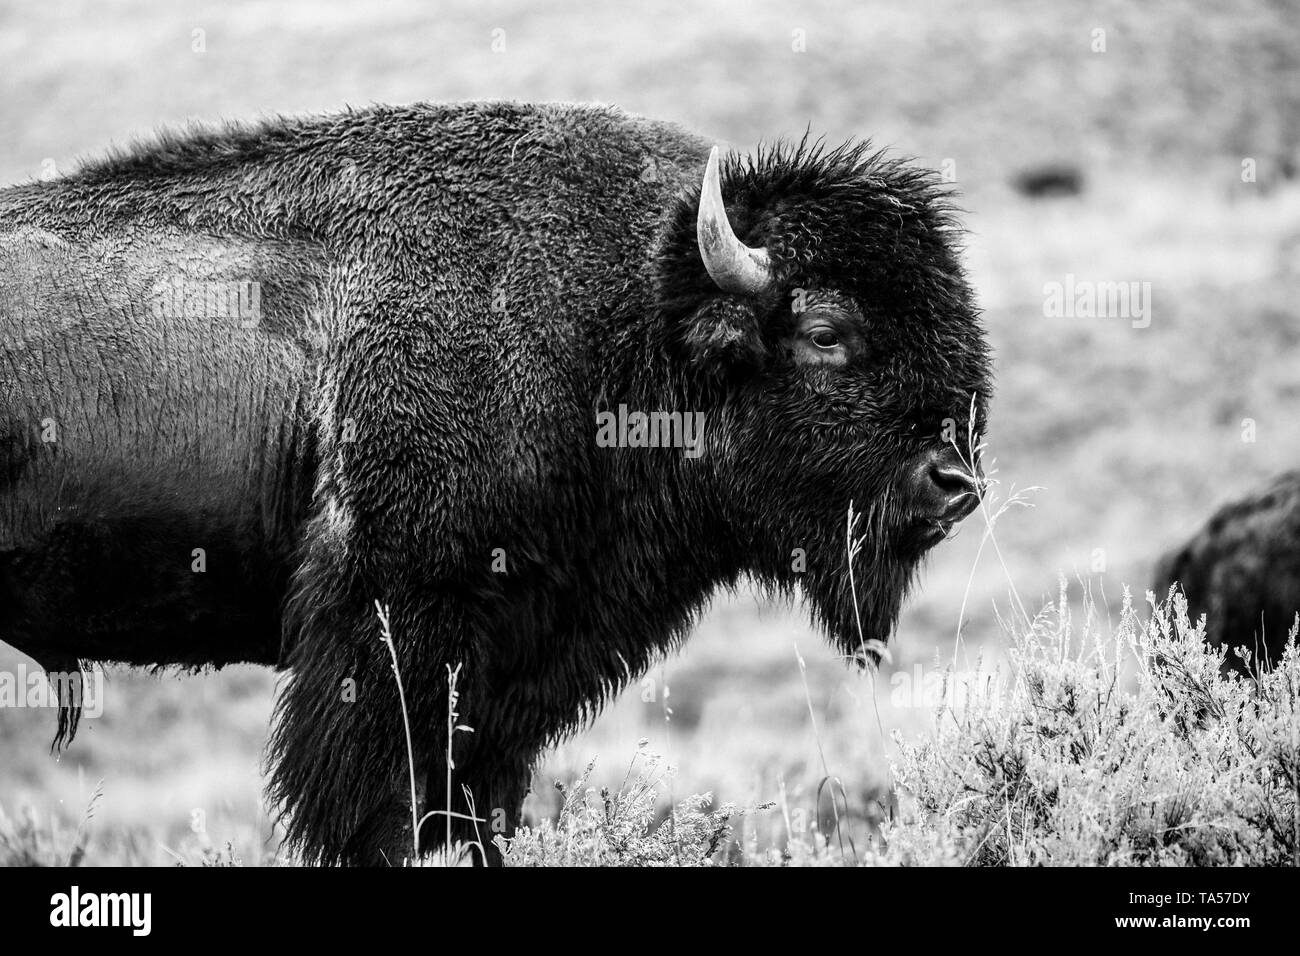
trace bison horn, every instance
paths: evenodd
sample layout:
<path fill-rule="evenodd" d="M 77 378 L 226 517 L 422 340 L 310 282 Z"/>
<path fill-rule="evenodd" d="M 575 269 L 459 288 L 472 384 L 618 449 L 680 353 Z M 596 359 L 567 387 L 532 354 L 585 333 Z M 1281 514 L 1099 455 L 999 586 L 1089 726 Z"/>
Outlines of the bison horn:
<path fill-rule="evenodd" d="M 718 287 L 724 291 L 756 296 L 770 286 L 773 280 L 772 266 L 766 249 L 748 247 L 737 238 L 729 222 L 722 198 L 719 171 L 718 150 L 716 146 L 711 151 L 704 177 L 697 219 L 697 240 L 703 262 L 709 274 Z"/>

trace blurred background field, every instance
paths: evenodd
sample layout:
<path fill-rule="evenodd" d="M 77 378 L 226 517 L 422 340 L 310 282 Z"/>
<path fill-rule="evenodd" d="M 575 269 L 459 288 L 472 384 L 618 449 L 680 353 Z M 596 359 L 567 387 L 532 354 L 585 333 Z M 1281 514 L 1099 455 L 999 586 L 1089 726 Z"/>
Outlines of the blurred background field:
<path fill-rule="evenodd" d="M 1034 485 L 1034 509 L 1009 511 L 997 527 L 1005 569 L 980 543 L 979 517 L 933 554 L 888 662 L 874 678 L 850 676 L 796 606 L 770 605 L 747 593 L 720 596 L 683 653 L 662 663 L 588 730 L 554 752 L 536 776 L 530 813 L 554 812 L 553 779 L 572 779 L 594 758 L 593 783 L 619 782 L 643 737 L 676 768 L 675 796 L 707 791 L 741 805 L 777 801 L 812 812 L 826 771 L 843 780 L 854 817 L 884 813 L 892 730 L 912 737 L 932 722 L 933 701 L 903 691 L 949 659 L 964 605 L 962 661 L 997 658 L 1003 645 L 993 609 L 1007 606 L 1008 575 L 1031 610 L 1055 595 L 1059 573 L 1116 608 L 1125 585 L 1142 595 L 1157 554 L 1194 530 L 1215 505 L 1300 462 L 1300 195 L 1300 21 L 1284 2 L 1121 3 L 781 2 L 766 0 L 618 5 L 570 0 L 359 4 L 338 0 L 282 4 L 51 0 L 0 6 L 0 184 L 23 182 L 167 125 L 393 102 L 494 98 L 600 101 L 684 124 L 743 150 L 776 136 L 867 137 L 955 174 L 970 231 L 968 261 L 997 356 L 998 384 L 989 439 L 1004 491 Z M 180 678 L 117 670 L 109 675 L 104 716 L 86 722 L 74 747 L 57 760 L 48 754 L 54 715 L 42 710 L 0 709 L 0 804 L 14 829 L 25 815 L 66 843 L 97 783 L 103 781 L 85 862 L 165 863 L 229 841 L 246 864 L 272 857 L 277 833 L 261 802 L 261 756 L 275 677 L 255 668 Z M 1151 326 L 1139 329 L 1123 318 L 1044 318 L 1043 285 L 1066 278 L 1151 283 Z M 1081 175 L 1079 194 L 1035 199 L 1014 188 L 1023 173 L 1062 163 Z M 749 838 L 778 846 L 786 825 L 779 810 L 751 817 Z M 14 668 L 22 658 L 0 644 L 0 667 Z M 1243 160 L 1254 160 L 1256 182 L 1242 182 Z M 1243 441 L 1243 420 L 1254 422 L 1255 441 Z"/>

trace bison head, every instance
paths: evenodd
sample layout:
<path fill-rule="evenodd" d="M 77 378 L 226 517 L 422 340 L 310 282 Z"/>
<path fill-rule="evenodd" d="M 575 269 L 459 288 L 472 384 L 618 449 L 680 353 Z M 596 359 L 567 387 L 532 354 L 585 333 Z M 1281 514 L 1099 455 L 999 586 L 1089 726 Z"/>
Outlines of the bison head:
<path fill-rule="evenodd" d="M 957 253 L 957 230 L 945 192 L 934 175 L 856 144 L 829 151 L 806 142 L 719 164 L 716 148 L 710 157 L 700 191 L 680 198 L 657 259 L 659 303 L 683 366 L 710 412 L 703 460 L 723 531 L 734 550 L 733 568 L 785 593 L 801 588 L 822 623 L 851 657 L 889 637 L 913 575 L 924 554 L 977 506 L 982 483 L 974 448 L 982 432 L 992 382 L 988 348 Z M 851 504 L 859 516 L 853 537 L 862 541 L 849 576 L 847 515 Z"/>

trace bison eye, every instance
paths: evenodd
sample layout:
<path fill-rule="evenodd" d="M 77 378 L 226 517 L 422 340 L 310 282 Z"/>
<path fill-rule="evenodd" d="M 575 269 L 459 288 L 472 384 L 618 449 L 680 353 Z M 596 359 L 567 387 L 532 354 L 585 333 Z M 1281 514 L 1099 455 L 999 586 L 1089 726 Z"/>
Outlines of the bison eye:
<path fill-rule="evenodd" d="M 811 341 L 820 349 L 828 350 L 836 348 L 839 344 L 839 338 L 836 332 L 830 329 L 823 328 L 815 331 L 810 335 Z"/>

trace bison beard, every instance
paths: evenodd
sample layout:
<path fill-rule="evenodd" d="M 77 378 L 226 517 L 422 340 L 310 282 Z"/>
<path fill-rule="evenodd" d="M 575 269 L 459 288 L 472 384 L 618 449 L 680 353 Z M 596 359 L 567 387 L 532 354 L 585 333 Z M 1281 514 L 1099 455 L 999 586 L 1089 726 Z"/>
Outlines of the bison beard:
<path fill-rule="evenodd" d="M 403 714 L 374 604 L 387 605 L 409 712 L 421 813 L 451 810 L 453 839 L 484 843 L 516 826 L 535 760 L 683 639 L 713 593 L 750 577 L 777 593 L 804 592 L 814 615 L 850 658 L 889 638 L 914 571 L 935 535 L 970 510 L 941 483 L 944 421 L 982 423 L 991 386 L 987 349 L 954 248 L 955 227 L 934 177 L 856 144 L 831 151 L 805 141 L 707 167 L 709 144 L 675 127 L 604 108 L 482 104 L 388 108 L 172 138 L 90 166 L 70 178 L 0 192 L 0 230 L 51 274 L 65 255 L 90 290 L 43 311 L 84 316 L 78 327 L 42 331 L 68 366 L 14 359 L 19 378 L 0 410 L 8 466 L 0 528 L 0 636 L 46 664 L 83 658 L 190 667 L 253 660 L 286 668 L 268 750 L 270 796 L 283 812 L 288 842 L 309 863 L 398 864 L 413 846 Z M 262 322 L 237 332 L 201 317 L 145 317 L 141 289 L 199 262 L 219 277 L 262 279 Z M 596 414 L 620 407 L 705 415 L 704 450 L 597 447 Z M 110 421 L 83 436 L 74 387 L 112 363 Z M 446 807 L 448 669 L 458 667 L 462 732 L 453 736 L 452 807 Z M 854 606 L 847 572 L 845 515 L 851 500 L 862 514 Z M 66 425 L 56 452 L 32 440 L 32 425 L 51 409 Z M 421 829 L 423 850 L 442 844 L 447 820 L 435 815 Z M 208 572 L 190 574 L 190 550 L 206 547 Z M 0 333 L 33 318 L 0 310 Z M 0 249 L 0 281 L 20 270 Z M 93 561 L 95 575 L 66 573 Z"/>

